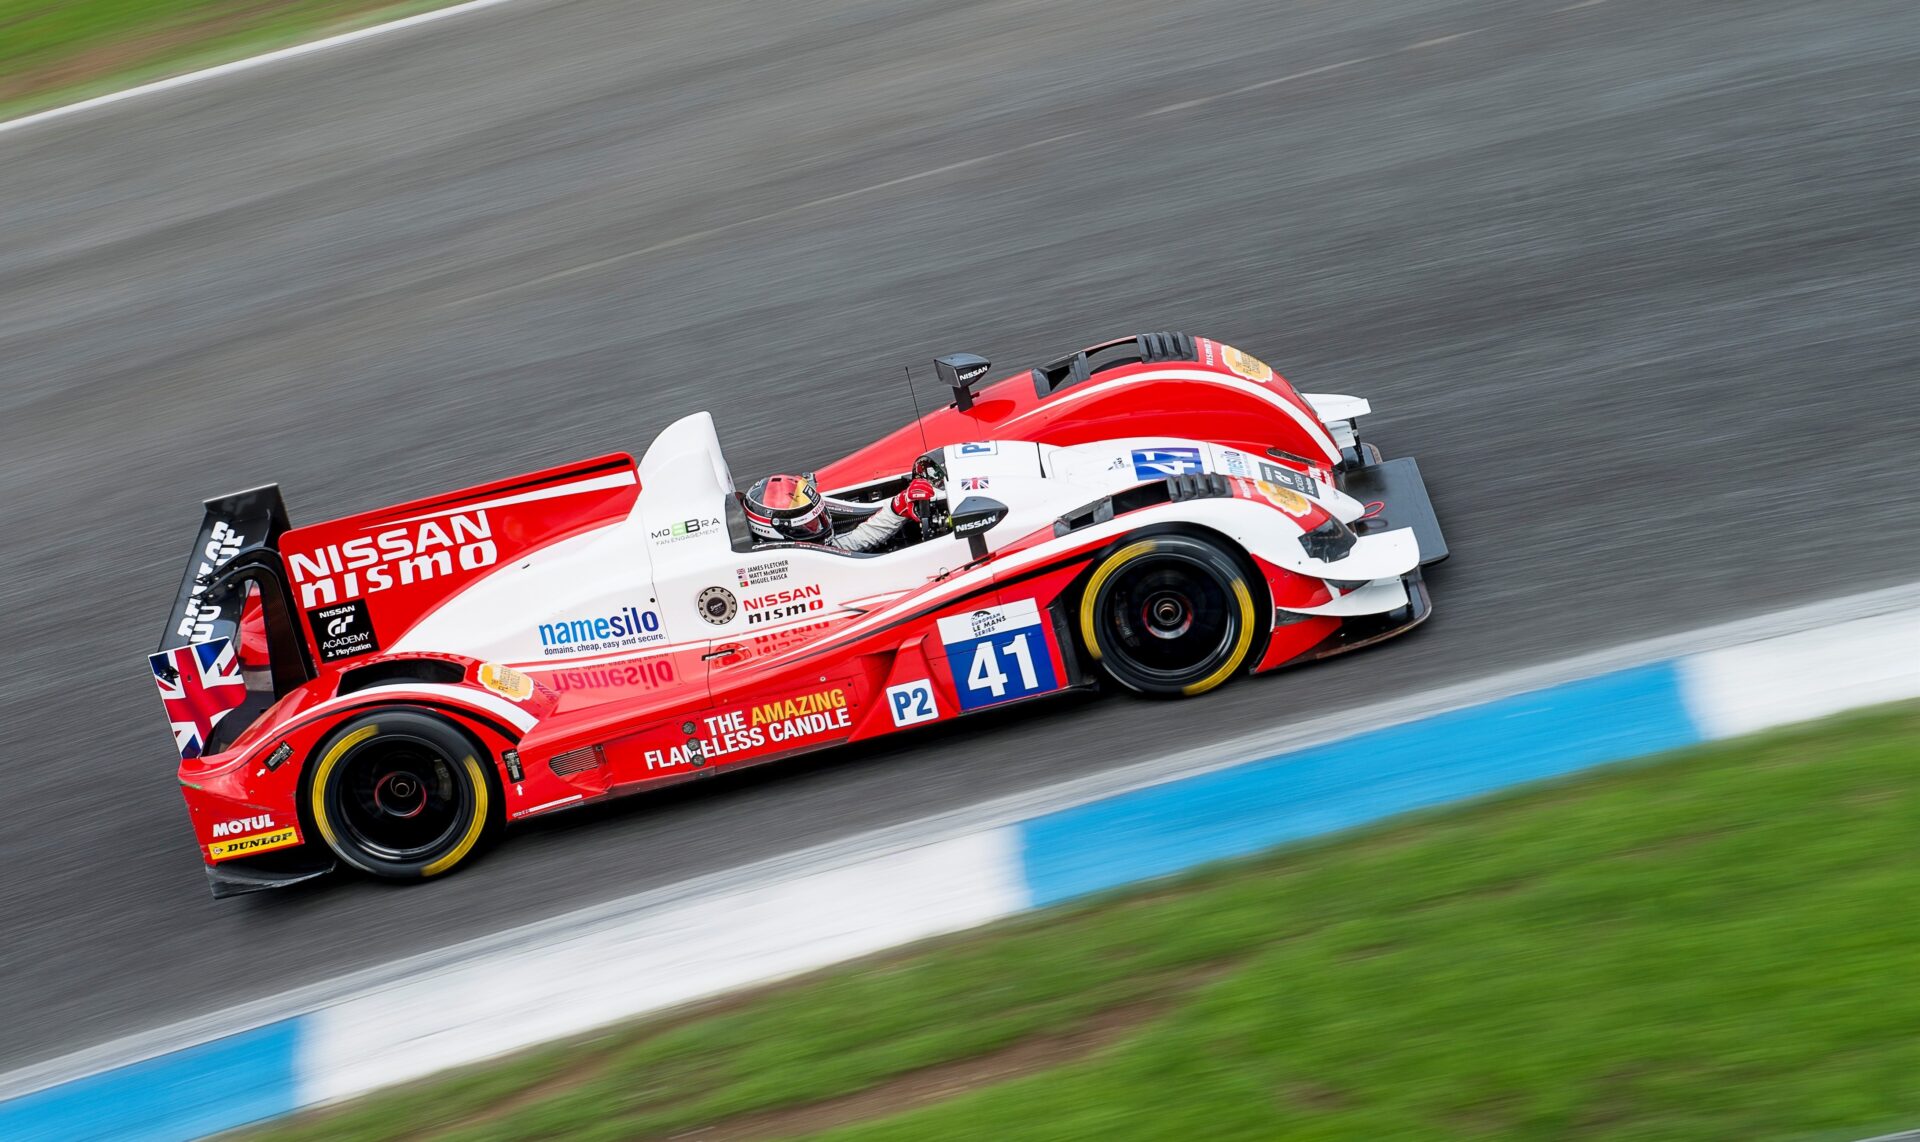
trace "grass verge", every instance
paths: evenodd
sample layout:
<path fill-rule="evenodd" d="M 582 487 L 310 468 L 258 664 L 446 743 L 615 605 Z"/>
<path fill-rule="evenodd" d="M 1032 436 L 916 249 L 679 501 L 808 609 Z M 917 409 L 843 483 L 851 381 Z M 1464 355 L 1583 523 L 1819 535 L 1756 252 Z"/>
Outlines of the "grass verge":
<path fill-rule="evenodd" d="M 1614 1139 L 1849 1138 L 1920 1121 L 1920 705 L 1902 705 L 1606 771 L 1053 910 L 752 994 L 452 1074 L 247 1134 L 273 1140 L 757 1138 L 826 1135 L 849 1139 Z"/>
<path fill-rule="evenodd" d="M 0 120 L 67 103 L 449 4 L 455 0 L 57 0 L 0 0 Z"/>

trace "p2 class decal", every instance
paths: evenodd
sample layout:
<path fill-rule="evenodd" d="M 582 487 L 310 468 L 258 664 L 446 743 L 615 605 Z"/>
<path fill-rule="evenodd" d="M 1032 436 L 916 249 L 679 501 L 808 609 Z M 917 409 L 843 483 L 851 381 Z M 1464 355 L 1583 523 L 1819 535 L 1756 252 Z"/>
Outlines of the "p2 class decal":
<path fill-rule="evenodd" d="M 962 712 L 1058 690 L 1060 685 L 1039 608 L 1033 599 L 1027 599 L 939 619 L 938 626 Z"/>
<path fill-rule="evenodd" d="M 940 716 L 937 697 L 930 679 L 921 679 L 887 687 L 885 697 L 894 727 L 904 727 L 938 720 Z"/>

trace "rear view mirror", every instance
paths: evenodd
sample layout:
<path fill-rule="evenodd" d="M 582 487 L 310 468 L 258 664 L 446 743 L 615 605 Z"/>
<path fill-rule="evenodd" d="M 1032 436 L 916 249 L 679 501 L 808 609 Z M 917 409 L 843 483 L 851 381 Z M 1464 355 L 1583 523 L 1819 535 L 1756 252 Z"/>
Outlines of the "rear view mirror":
<path fill-rule="evenodd" d="M 1005 504 L 986 496 L 968 496 L 951 513 L 953 535 L 969 541 L 971 558 L 977 560 L 985 557 L 987 553 L 985 533 L 1000 523 L 1010 511 Z"/>
<path fill-rule="evenodd" d="M 990 367 L 990 360 L 972 353 L 956 353 L 936 358 L 934 364 L 941 382 L 954 392 L 956 410 L 964 412 L 973 406 L 972 387 L 984 378 Z"/>

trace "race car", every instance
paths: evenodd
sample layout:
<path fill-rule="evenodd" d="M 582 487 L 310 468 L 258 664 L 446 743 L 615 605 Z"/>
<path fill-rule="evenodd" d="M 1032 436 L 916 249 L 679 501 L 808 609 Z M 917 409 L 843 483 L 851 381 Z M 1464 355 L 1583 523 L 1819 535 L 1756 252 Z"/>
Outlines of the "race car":
<path fill-rule="evenodd" d="M 953 401 L 815 473 L 833 509 L 856 517 L 922 479 L 938 492 L 921 525 L 888 550 L 864 553 L 755 535 L 707 413 L 669 424 L 639 460 L 617 453 L 296 529 L 275 484 L 211 499 L 152 669 L 175 736 L 183 792 L 215 896 L 302 881 L 344 865 L 389 880 L 429 879 L 461 866 L 497 828 L 605 799 L 1073 691 L 1111 686 L 1155 697 L 1197 696 L 1231 679 L 1346 652 L 1416 627 L 1431 611 L 1422 571 L 1448 551 L 1415 460 L 1387 459 L 1355 434 L 1370 405 L 1358 397 L 1299 393 L 1260 359 L 1209 338 L 1156 332 L 1102 343 L 987 385 L 988 360 L 956 353 L 934 363 Z"/>

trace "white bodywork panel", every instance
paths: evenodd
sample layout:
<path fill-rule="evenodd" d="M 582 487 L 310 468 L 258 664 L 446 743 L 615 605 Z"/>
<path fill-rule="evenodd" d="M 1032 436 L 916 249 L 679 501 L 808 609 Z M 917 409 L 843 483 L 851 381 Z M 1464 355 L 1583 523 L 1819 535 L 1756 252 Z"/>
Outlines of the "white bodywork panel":
<path fill-rule="evenodd" d="M 1353 421 L 1371 413 L 1370 402 L 1363 398 L 1343 394 L 1301 393 L 1301 398 L 1305 400 L 1324 424 L 1330 426 L 1339 421 Z"/>
<path fill-rule="evenodd" d="M 726 521 L 734 484 L 708 413 L 699 413 L 669 425 L 642 458 L 636 506 L 626 518 L 543 548 L 487 576 L 421 620 L 389 651 L 450 651 L 533 668 L 729 640 L 825 620 L 848 621 L 906 592 L 949 577 L 955 587 L 991 571 L 958 572 L 969 561 L 968 543 L 946 535 L 878 555 L 854 555 L 815 545 L 778 545 L 737 552 Z M 1282 484 L 1350 523 L 1365 507 L 1317 477 L 1251 453 L 1191 440 L 1139 437 L 1066 447 L 997 440 L 944 448 L 949 505 L 978 494 L 1008 506 L 1008 516 L 985 538 L 990 551 L 1052 526 L 1061 517 L 1117 492 L 1167 476 L 1211 472 Z M 1372 582 L 1312 612 L 1343 615 L 1388 611 L 1407 601 L 1398 578 L 1418 566 L 1418 546 L 1410 529 L 1361 537 L 1345 558 L 1329 564 L 1307 557 L 1285 512 L 1258 500 L 1212 498 L 1159 505 L 1076 531 L 1060 542 L 1077 546 L 1155 523 L 1190 522 L 1216 530 L 1268 562 L 1312 577 Z M 556 631 L 599 624 L 605 634 L 586 646 L 556 636 Z M 1049 557 L 1057 548 L 1047 544 L 1015 558 L 1018 565 Z M 721 600 L 703 617 L 702 601 Z"/>

